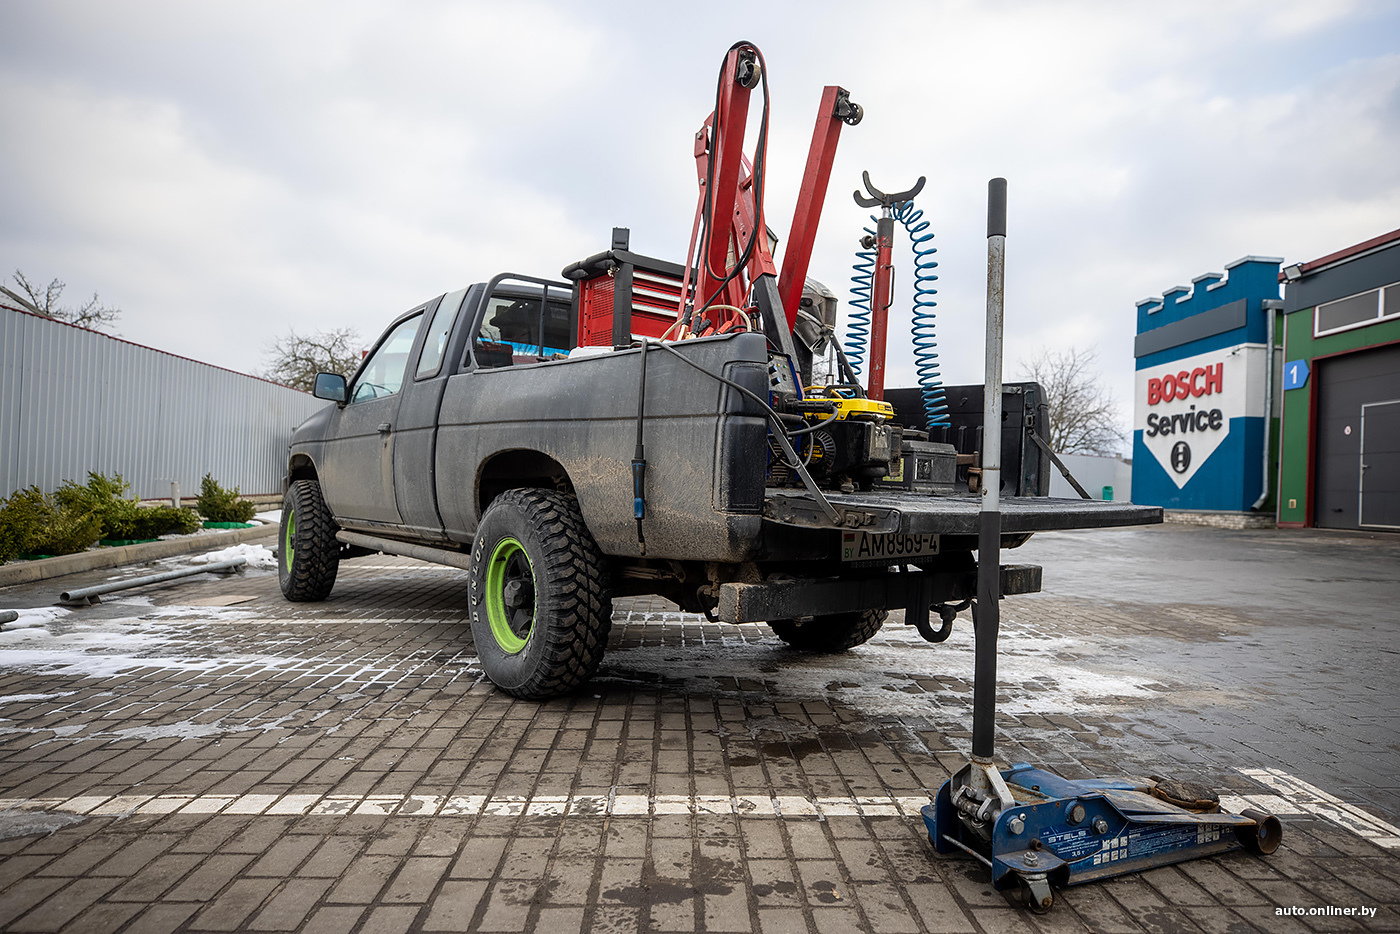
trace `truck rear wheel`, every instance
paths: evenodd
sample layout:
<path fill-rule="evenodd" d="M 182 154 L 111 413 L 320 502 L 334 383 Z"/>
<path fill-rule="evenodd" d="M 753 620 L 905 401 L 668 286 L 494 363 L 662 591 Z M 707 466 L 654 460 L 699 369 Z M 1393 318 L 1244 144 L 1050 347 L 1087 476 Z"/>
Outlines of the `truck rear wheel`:
<path fill-rule="evenodd" d="M 606 564 L 572 496 L 548 490 L 518 489 L 503 492 L 486 510 L 473 543 L 470 577 L 471 626 L 476 649 L 486 675 L 499 688 L 521 699 L 542 700 L 565 694 L 589 680 L 601 663 L 611 625 L 611 599 Z"/>
<path fill-rule="evenodd" d="M 839 653 L 866 642 L 878 632 L 889 615 L 887 610 L 867 610 L 863 611 L 819 616 L 800 621 L 791 619 L 769 621 L 768 625 L 781 640 L 794 648 L 820 653 Z"/>
<path fill-rule="evenodd" d="M 330 593 L 337 577 L 340 545 L 336 539 L 337 526 L 321 495 L 319 482 L 311 480 L 297 480 L 290 485 L 284 497 L 279 533 L 279 584 L 286 599 L 297 602 L 324 600 Z"/>

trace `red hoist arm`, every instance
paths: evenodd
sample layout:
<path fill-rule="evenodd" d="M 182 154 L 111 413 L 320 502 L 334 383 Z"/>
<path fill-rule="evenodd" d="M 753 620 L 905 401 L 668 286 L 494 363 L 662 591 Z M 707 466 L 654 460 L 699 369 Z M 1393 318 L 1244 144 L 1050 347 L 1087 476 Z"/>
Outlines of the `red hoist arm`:
<path fill-rule="evenodd" d="M 856 125 L 863 115 L 862 107 L 849 101 L 849 92 L 837 86 L 826 86 L 822 95 L 805 170 L 794 213 L 791 230 L 786 244 L 778 286 L 789 329 L 795 327 L 798 308 L 805 283 L 812 251 L 843 122 Z"/>
<path fill-rule="evenodd" d="M 687 260 L 683 296 L 692 296 L 691 275 L 695 269 L 692 306 L 698 312 L 707 305 L 757 306 L 770 337 L 787 352 L 794 352 L 791 338 L 842 122 L 856 124 L 863 113 L 842 88 L 831 86 L 824 91 L 780 278 L 772 256 L 762 204 L 762 191 L 767 131 L 766 107 L 753 162 L 742 152 L 752 90 L 762 80 L 762 56 L 755 47 L 741 43 L 728 52 L 721 72 L 717 107 L 696 135 L 694 149 L 700 193 Z M 748 254 L 740 271 L 734 269 L 747 250 Z M 696 315 L 717 321 L 725 315 Z"/>
<path fill-rule="evenodd" d="M 721 71 L 717 111 L 711 114 L 696 137 L 695 154 L 700 185 L 699 204 L 692 236 L 691 256 L 699 262 L 693 302 L 697 311 L 708 304 L 742 306 L 753 282 L 763 273 L 776 274 L 765 235 L 754 243 L 744 270 L 730 276 L 756 229 L 763 229 L 755 196 L 753 170 L 743 151 L 751 92 L 761 79 L 761 60 L 755 47 L 740 45 L 730 50 Z M 704 242 L 695 243 L 703 228 Z M 761 165 L 762 149 L 757 154 Z"/>

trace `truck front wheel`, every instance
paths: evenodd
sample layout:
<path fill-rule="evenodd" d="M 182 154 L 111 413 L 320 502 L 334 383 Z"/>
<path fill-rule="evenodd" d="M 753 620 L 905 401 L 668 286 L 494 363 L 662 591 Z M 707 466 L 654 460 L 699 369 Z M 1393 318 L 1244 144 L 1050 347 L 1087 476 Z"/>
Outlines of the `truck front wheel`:
<path fill-rule="evenodd" d="M 521 699 L 542 700 L 562 695 L 582 685 L 596 672 L 604 653 L 611 624 L 611 600 L 606 564 L 572 496 L 540 489 L 515 489 L 504 492 L 492 502 L 483 517 L 473 542 L 469 589 L 473 640 L 487 677 L 500 689 Z"/>
<path fill-rule="evenodd" d="M 771 620 L 768 625 L 781 640 L 794 648 L 820 653 L 838 653 L 865 643 L 879 631 L 888 616 L 887 610 L 867 610 L 863 611 L 818 616 L 803 620 Z"/>
<path fill-rule="evenodd" d="M 336 537 L 337 526 L 321 495 L 319 483 L 312 480 L 299 480 L 292 483 L 285 494 L 280 523 L 278 566 L 280 587 L 287 600 L 299 602 L 324 600 L 330 593 L 336 580 L 340 547 Z"/>

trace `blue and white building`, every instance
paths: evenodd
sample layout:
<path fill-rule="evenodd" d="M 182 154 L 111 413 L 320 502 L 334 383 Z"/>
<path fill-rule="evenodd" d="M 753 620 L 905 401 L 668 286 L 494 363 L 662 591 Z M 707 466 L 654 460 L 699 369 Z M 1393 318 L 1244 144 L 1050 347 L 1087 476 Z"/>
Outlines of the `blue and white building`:
<path fill-rule="evenodd" d="M 1136 371 L 1132 489 L 1134 502 L 1192 511 L 1243 512 L 1259 508 L 1266 500 L 1272 474 L 1267 457 L 1277 432 L 1266 429 L 1266 413 L 1276 402 L 1266 398 L 1275 364 L 1267 348 L 1276 341 L 1272 321 L 1281 309 L 1278 281 L 1281 258 L 1248 256 L 1226 265 L 1224 273 L 1208 273 L 1137 304 Z"/>

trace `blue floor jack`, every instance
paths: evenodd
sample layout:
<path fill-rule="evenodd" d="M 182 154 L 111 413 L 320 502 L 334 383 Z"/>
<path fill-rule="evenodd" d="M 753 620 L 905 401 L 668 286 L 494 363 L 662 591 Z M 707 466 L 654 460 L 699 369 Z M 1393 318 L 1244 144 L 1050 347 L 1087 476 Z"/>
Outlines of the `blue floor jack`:
<path fill-rule="evenodd" d="M 931 841 L 939 854 L 965 852 L 988 866 L 996 890 L 1020 887 L 1029 908 L 1041 914 L 1053 905 L 1052 886 L 1069 886 L 1245 847 L 1260 856 L 1274 852 L 1282 838 L 1281 824 L 1275 816 L 1248 809 L 1239 814 L 1221 812 L 1216 794 L 1194 783 L 1152 778 L 1069 780 L 1023 763 L 999 770 L 993 762 L 996 676 L 996 643 L 999 624 L 1000 488 L 1001 432 L 992 431 L 982 434 L 981 495 L 977 599 L 973 608 L 975 640 L 972 753 L 969 763 L 941 787 L 935 802 L 921 810 Z M 1001 425 L 1003 309 L 1002 294 L 1005 248 L 1006 182 L 998 177 L 989 185 L 987 338 L 984 425 Z"/>

